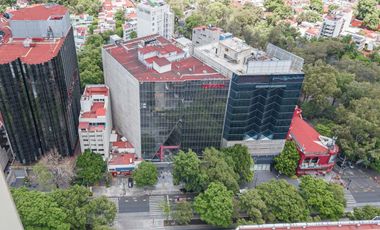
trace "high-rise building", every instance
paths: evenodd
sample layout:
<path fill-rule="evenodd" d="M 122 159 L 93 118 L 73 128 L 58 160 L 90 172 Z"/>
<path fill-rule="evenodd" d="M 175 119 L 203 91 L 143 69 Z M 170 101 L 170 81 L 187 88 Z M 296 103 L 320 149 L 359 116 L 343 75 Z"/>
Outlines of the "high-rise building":
<path fill-rule="evenodd" d="M 154 34 L 159 34 L 167 39 L 171 39 L 174 33 L 174 14 L 171 10 L 169 5 L 164 2 L 166 1 L 160 0 L 143 0 L 137 7 L 137 36 L 142 37 Z"/>
<path fill-rule="evenodd" d="M 105 159 L 109 159 L 110 147 L 110 137 L 112 129 L 112 122 L 111 105 L 108 86 L 102 85 L 87 85 L 81 98 L 81 112 L 79 118 L 79 126 L 78 128 L 81 150 L 83 152 L 88 149 L 95 153 L 100 154 Z"/>
<path fill-rule="evenodd" d="M 213 146 L 217 147 L 221 146 L 224 117 L 229 86 L 229 79 L 216 71 L 206 64 L 192 57 L 186 58 L 183 50 L 175 46 L 162 36 L 155 35 L 145 37 L 112 45 L 105 46 L 102 51 L 105 82 L 112 92 L 111 99 L 113 111 L 113 120 L 116 130 L 126 137 L 131 144 L 135 146 L 137 156 L 150 159 L 156 156 L 162 158 L 167 149 L 182 149 L 186 150 L 190 148 L 199 153 L 206 147 Z"/>
<path fill-rule="evenodd" d="M 274 156 L 280 153 L 283 147 L 295 107 L 299 97 L 304 75 L 302 71 L 303 59 L 269 43 L 265 51 L 260 50 L 250 47 L 241 40 L 235 37 L 227 36 L 224 39 L 194 48 L 194 56 L 231 80 L 223 133 L 223 146 L 230 146 L 236 144 L 242 144 L 247 145 L 250 151 L 256 159 L 256 162 L 266 164 L 270 162 Z"/>
<path fill-rule="evenodd" d="M 2 117 L 1 112 L 0 115 L 0 170 L 3 171 L 5 170 L 7 166 L 13 159 L 14 158 L 13 155 L 12 149 L 10 145 L 8 137 Z"/>
<path fill-rule="evenodd" d="M 64 156 L 73 154 L 78 138 L 77 126 L 80 109 L 80 89 L 78 67 L 72 28 L 70 22 L 68 10 L 63 6 L 51 4 L 33 6 L 14 11 L 5 15 L 0 21 L 1 25 L 0 52 L 0 110 L 2 114 L 12 148 L 17 160 L 23 163 L 30 163 L 37 160 L 41 155 L 51 151 L 55 151 Z"/>

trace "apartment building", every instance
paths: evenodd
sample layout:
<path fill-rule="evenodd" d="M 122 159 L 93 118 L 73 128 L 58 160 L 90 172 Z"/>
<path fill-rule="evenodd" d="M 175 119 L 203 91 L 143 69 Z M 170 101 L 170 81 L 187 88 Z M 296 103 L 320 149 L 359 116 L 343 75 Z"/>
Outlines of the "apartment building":
<path fill-rule="evenodd" d="M 137 5 L 137 33 L 138 37 L 143 37 L 149 35 L 155 34 L 159 34 L 167 39 L 171 39 L 174 33 L 174 14 L 171 10 L 170 6 L 162 0 L 146 0 Z"/>
<path fill-rule="evenodd" d="M 78 128 L 81 150 L 83 152 L 88 149 L 95 153 L 100 154 L 105 159 L 109 159 L 110 149 L 110 139 L 112 128 L 112 118 L 110 98 L 109 88 L 105 85 L 87 85 L 82 96 L 80 101 L 81 105 L 81 110 L 79 118 L 79 124 Z"/>

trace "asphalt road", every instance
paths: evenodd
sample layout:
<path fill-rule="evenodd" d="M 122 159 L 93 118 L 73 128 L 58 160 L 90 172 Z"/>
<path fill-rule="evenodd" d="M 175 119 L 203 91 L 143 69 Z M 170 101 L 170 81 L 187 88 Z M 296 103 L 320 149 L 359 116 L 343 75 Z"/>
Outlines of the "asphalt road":
<path fill-rule="evenodd" d="M 118 201 L 119 209 L 119 213 L 126 213 L 145 212 L 149 212 L 149 196 L 141 196 L 139 197 L 120 197 Z"/>

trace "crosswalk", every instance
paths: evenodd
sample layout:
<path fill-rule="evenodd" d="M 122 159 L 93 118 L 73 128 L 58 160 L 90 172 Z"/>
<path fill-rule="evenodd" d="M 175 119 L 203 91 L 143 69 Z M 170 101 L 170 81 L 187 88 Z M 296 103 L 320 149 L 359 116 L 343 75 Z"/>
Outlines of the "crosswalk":
<path fill-rule="evenodd" d="M 151 217 L 152 221 L 153 229 L 165 229 L 164 224 L 164 219 L 163 212 L 161 207 L 162 203 L 166 201 L 165 197 L 163 196 L 150 196 L 149 199 L 149 213 Z"/>
<path fill-rule="evenodd" d="M 354 207 L 357 202 L 356 201 L 352 194 L 349 190 L 345 189 L 344 188 L 344 193 L 347 204 L 347 207 Z"/>
<path fill-rule="evenodd" d="M 161 206 L 164 201 L 165 201 L 165 197 L 163 196 L 150 196 L 149 199 L 149 210 L 150 216 L 158 216 L 162 217 L 163 215 L 162 209 Z"/>

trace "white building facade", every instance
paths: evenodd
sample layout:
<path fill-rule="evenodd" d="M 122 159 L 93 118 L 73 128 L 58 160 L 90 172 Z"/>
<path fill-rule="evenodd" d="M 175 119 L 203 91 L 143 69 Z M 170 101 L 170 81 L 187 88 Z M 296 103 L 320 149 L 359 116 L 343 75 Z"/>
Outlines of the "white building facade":
<path fill-rule="evenodd" d="M 324 17 L 320 35 L 324 37 L 332 37 L 334 38 L 339 36 L 342 31 L 343 27 L 345 21 L 343 15 L 337 13 L 333 13 Z"/>
<path fill-rule="evenodd" d="M 83 152 L 88 149 L 95 153 L 102 155 L 103 159 L 108 159 L 110 152 L 110 137 L 112 129 L 112 118 L 109 87 L 102 85 L 87 85 L 81 98 L 81 111 L 79 119 L 79 125 L 78 129 L 80 141 L 81 151 Z"/>
<path fill-rule="evenodd" d="M 174 33 L 174 13 L 171 11 L 170 6 L 163 1 L 144 1 L 137 5 L 137 33 L 138 37 L 142 37 L 153 34 L 159 34 L 167 39 L 171 39 Z"/>

